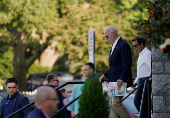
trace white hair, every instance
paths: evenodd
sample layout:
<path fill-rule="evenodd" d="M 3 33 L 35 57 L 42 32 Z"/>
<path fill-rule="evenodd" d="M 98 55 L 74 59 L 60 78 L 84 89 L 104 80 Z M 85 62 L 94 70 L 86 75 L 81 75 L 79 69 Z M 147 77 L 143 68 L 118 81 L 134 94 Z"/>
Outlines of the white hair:
<path fill-rule="evenodd" d="M 111 25 L 107 26 L 104 30 L 104 33 L 107 29 L 109 32 L 113 32 L 114 30 L 115 34 L 117 34 L 118 36 L 119 33 L 116 27 L 115 27 Z"/>

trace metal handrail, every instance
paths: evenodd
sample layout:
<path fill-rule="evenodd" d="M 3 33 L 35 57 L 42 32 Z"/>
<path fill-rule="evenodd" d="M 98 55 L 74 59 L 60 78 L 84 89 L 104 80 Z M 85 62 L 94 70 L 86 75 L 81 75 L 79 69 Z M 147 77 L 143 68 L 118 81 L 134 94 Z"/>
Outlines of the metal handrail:
<path fill-rule="evenodd" d="M 137 87 L 132 91 L 127 95 L 127 96 L 122 99 L 122 102 L 127 98 L 134 92 L 136 91 L 138 87 Z"/>
<path fill-rule="evenodd" d="M 147 88 L 147 92 L 148 106 L 148 118 L 151 118 L 151 81 L 148 81 Z"/>
<path fill-rule="evenodd" d="M 127 98 L 133 93 L 137 90 L 138 87 L 137 87 L 132 91 L 127 95 L 127 96 L 122 99 L 122 102 Z M 108 81 L 108 79 L 103 79 L 103 81 Z M 75 118 L 77 115 L 76 113 L 76 115 L 71 118 Z"/>
<path fill-rule="evenodd" d="M 147 100 L 148 104 L 147 102 L 148 106 L 148 115 L 147 113 L 148 117 L 149 118 L 151 118 L 151 81 L 149 80 L 145 80 L 143 91 L 141 103 L 139 115 L 139 118 L 142 118 L 141 114 L 143 114 L 144 102 L 145 104 L 146 98 L 146 94 L 147 96 L 148 102 Z"/>
<path fill-rule="evenodd" d="M 10 118 L 22 111 L 31 106 L 36 102 L 32 102 L 30 103 L 25 106 L 14 112 L 5 118 Z M 57 90 L 58 90 L 63 87 L 67 85 L 68 84 L 81 84 L 85 82 L 83 81 L 70 81 L 72 82 L 67 82 L 60 86 L 54 89 Z"/>
<path fill-rule="evenodd" d="M 20 112 L 33 105 L 35 102 L 32 102 L 27 105 L 18 110 L 6 117 L 6 118 L 10 118 Z M 54 89 L 57 90 L 58 90 L 63 87 L 67 85 L 68 84 L 82 84 L 85 82 L 83 81 L 70 81 L 72 82 L 67 82 L 56 88 Z M 78 99 L 79 99 L 80 96 L 79 96 L 76 98 L 68 104 L 67 105 L 63 107 L 52 115 L 50 118 L 51 118 L 57 114 L 58 114 L 65 109 L 71 104 Z M 135 88 L 132 92 L 127 95 L 122 101 L 123 101 L 133 93 L 137 88 Z M 103 79 L 102 82 L 105 81 L 110 81 L 107 79 Z M 73 117 L 74 118 L 76 115 Z"/>
<path fill-rule="evenodd" d="M 77 97 L 69 103 L 56 112 L 51 116 L 49 117 L 52 118 L 53 118 L 53 117 L 61 112 L 74 102 L 78 99 L 80 99 L 78 98 L 82 95 L 80 95 Z"/>
<path fill-rule="evenodd" d="M 14 112 L 5 118 L 9 118 L 12 117 L 20 112 L 33 105 L 35 102 L 32 102 L 28 104 L 18 110 Z"/>

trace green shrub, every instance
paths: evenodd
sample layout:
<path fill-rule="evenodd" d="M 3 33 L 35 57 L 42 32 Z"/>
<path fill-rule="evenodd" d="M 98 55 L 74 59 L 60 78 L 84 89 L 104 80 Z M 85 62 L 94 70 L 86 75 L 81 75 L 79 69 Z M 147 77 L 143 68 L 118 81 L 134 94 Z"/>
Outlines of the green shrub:
<path fill-rule="evenodd" d="M 108 100 L 106 99 L 106 95 L 103 94 L 102 90 L 102 86 L 99 82 L 98 78 L 92 79 L 93 78 L 88 78 L 84 84 L 83 91 L 82 90 L 82 95 L 80 97 L 79 103 L 80 107 L 79 108 L 79 112 L 77 116 L 79 118 L 108 118 L 109 116 L 109 109 Z"/>

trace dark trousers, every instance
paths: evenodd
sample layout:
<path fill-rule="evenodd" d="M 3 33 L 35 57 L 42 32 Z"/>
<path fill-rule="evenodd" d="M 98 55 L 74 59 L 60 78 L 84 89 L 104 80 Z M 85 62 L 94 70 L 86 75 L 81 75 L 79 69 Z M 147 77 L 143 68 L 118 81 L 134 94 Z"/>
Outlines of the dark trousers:
<path fill-rule="evenodd" d="M 144 89 L 143 91 L 145 80 L 140 80 L 142 81 L 139 81 L 138 87 L 135 95 L 134 102 L 135 105 L 138 111 L 140 111 L 141 102 L 142 98 L 142 96 Z M 143 105 L 144 105 L 143 108 L 143 113 L 141 114 L 142 118 L 147 118 L 148 117 L 148 113 L 147 100 L 147 94 L 146 92 L 145 96 L 144 100 L 145 98 Z"/>

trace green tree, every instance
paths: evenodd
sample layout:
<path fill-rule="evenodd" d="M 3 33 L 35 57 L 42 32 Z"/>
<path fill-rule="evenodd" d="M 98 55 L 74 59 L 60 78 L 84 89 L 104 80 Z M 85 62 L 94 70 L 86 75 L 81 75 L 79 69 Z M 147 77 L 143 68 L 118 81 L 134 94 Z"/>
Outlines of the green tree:
<path fill-rule="evenodd" d="M 4 46 L 2 47 L 1 45 L 0 50 L 0 79 L 5 78 L 6 79 L 10 77 L 12 77 L 13 68 L 12 65 L 13 55 L 12 48 L 8 46 Z"/>
<path fill-rule="evenodd" d="M 73 73 L 77 73 L 82 74 L 80 68 L 84 66 L 84 64 L 88 62 L 88 31 L 91 30 L 95 30 L 96 40 L 96 48 L 95 46 L 96 54 L 96 68 L 97 72 L 102 72 L 108 68 L 108 57 L 110 50 L 111 44 L 106 41 L 104 36 L 103 33 L 104 28 L 109 25 L 113 25 L 118 28 L 119 32 L 120 32 L 120 36 L 126 40 L 130 40 L 134 38 L 140 32 L 133 28 L 132 23 L 127 20 L 123 19 L 123 15 L 121 14 L 116 14 L 117 9 L 116 11 L 115 7 L 113 7 L 117 5 L 112 1 L 99 0 L 95 0 L 93 1 L 88 3 L 87 1 L 83 2 L 72 5 L 68 4 L 65 4 L 65 15 L 62 16 L 59 20 L 60 24 L 58 26 L 56 30 L 57 34 L 58 44 L 57 50 L 63 51 L 64 54 L 68 55 L 68 60 L 75 63 L 72 66 L 70 63 L 70 71 Z"/>
<path fill-rule="evenodd" d="M 79 112 L 77 116 L 79 118 L 108 118 L 109 116 L 109 109 L 108 100 L 106 100 L 106 95 L 104 95 L 102 91 L 102 86 L 100 82 L 99 84 L 98 78 L 93 79 L 89 77 L 84 84 L 83 91 L 82 89 L 82 94 L 79 99 L 80 99 L 79 102 L 80 107 L 79 108 Z"/>
<path fill-rule="evenodd" d="M 170 6 L 168 6 L 170 2 L 169 0 L 158 0 L 154 2 L 149 1 L 148 8 L 148 12 L 147 17 L 148 15 L 148 20 L 146 20 L 142 23 L 141 24 L 146 28 L 143 31 L 143 36 L 150 42 L 152 42 L 152 44 L 157 50 L 159 47 L 159 45 L 163 44 L 167 38 L 170 38 L 170 14 L 169 16 L 170 10 Z M 170 52 L 168 51 L 166 53 L 170 58 Z"/>
<path fill-rule="evenodd" d="M 51 44 L 52 37 L 53 35 L 51 30 L 55 27 L 56 27 L 58 17 L 56 9 L 57 6 L 56 1 L 50 0 L 12 0 L 8 1 L 4 0 L 0 0 L 0 10 L 1 8 L 0 14 L 1 18 L 0 21 L 0 44 L 5 45 L 9 45 L 13 47 L 14 56 L 13 61 L 13 77 L 17 78 L 19 83 L 20 89 L 23 90 L 25 89 L 25 82 L 26 74 L 29 68 L 33 63 L 36 59 L 38 59 L 40 55 L 44 50 L 47 46 Z M 29 46 L 31 46 L 31 54 L 28 58 L 26 55 L 27 52 L 29 52 L 30 48 Z"/>

